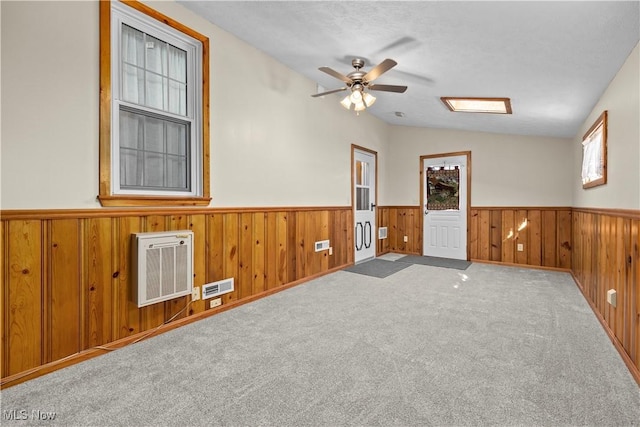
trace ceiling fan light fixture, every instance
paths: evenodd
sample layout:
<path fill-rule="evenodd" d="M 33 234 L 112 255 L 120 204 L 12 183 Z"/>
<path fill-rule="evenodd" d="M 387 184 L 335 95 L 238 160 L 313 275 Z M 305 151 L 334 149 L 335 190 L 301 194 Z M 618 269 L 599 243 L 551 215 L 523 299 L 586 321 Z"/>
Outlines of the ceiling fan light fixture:
<path fill-rule="evenodd" d="M 351 95 L 347 95 L 340 103 L 343 107 L 349 110 L 351 106 L 352 102 L 351 101 Z"/>
<path fill-rule="evenodd" d="M 367 92 L 366 91 L 363 95 L 363 101 L 366 106 L 366 107 L 370 107 L 375 103 L 376 99 L 377 98 Z"/>
<path fill-rule="evenodd" d="M 450 111 L 455 112 L 485 113 L 502 114 L 512 114 L 511 104 L 509 98 L 473 98 L 451 97 L 441 97 L 441 100 Z"/>
<path fill-rule="evenodd" d="M 362 102 L 357 102 L 359 103 L 355 103 L 355 111 L 358 112 L 365 110 L 367 108 L 366 105 Z"/>

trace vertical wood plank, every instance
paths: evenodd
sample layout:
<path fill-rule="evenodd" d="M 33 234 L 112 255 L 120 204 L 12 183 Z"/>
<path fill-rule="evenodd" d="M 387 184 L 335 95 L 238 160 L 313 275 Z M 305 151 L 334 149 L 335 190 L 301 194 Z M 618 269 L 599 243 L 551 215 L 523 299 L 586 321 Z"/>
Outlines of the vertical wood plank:
<path fill-rule="evenodd" d="M 346 234 L 347 243 L 346 247 L 347 249 L 346 253 L 347 259 L 347 263 L 352 264 L 355 258 L 354 233 L 354 213 L 352 209 L 347 210 L 347 221 L 346 228 L 349 230 Z"/>
<path fill-rule="evenodd" d="M 5 221 L 0 220 L 0 341 L 0 350 L 2 353 L 3 357 L 0 357 L 0 378 L 3 378 L 8 375 L 8 357 L 9 353 L 8 344 L 8 338 L 9 334 L 7 330 L 8 323 L 5 317 L 9 311 L 7 306 L 9 301 L 8 290 L 8 269 L 5 261 L 7 258 L 7 246 L 8 240 L 5 233 Z"/>
<path fill-rule="evenodd" d="M 265 285 L 265 289 L 271 289 L 277 286 L 278 268 L 278 249 L 277 218 L 278 212 L 266 212 L 265 229 L 265 254 L 266 258 L 265 267 L 265 276 L 266 274 Z"/>
<path fill-rule="evenodd" d="M 399 241 L 402 239 L 399 237 L 398 224 L 398 208 L 389 208 L 389 227 L 388 232 L 390 248 L 391 252 L 399 252 Z M 352 230 L 352 235 L 356 232 Z"/>
<path fill-rule="evenodd" d="M 469 240 L 469 249 L 470 259 L 479 259 L 478 240 L 479 216 L 477 209 L 470 209 Z"/>
<path fill-rule="evenodd" d="M 116 316 L 118 328 L 118 337 L 123 338 L 137 333 L 143 330 L 141 324 L 140 314 L 134 294 L 134 283 L 133 270 L 131 262 L 132 257 L 131 250 L 132 234 L 142 232 L 143 229 L 142 218 L 138 217 L 123 217 L 118 220 L 117 240 L 116 242 L 117 246 L 118 268 L 112 275 L 118 295 L 117 306 L 118 311 Z"/>
<path fill-rule="evenodd" d="M 571 211 L 567 210 L 561 210 L 557 212 L 557 240 L 556 244 L 558 261 L 557 262 L 556 267 L 569 269 L 571 266 L 571 250 L 572 246 L 571 235 Z"/>
<path fill-rule="evenodd" d="M 7 374 L 12 375 L 40 365 L 42 361 L 42 346 L 41 333 L 42 311 L 42 290 L 41 286 L 42 276 L 41 266 L 42 244 L 41 222 L 36 220 L 15 220 L 8 222 L 6 232 L 8 240 L 7 254 L 8 262 L 8 277 L 5 303 L 7 307 L 6 319 L 7 351 L 4 355 Z"/>
<path fill-rule="evenodd" d="M 540 210 L 529 210 L 528 213 L 528 227 L 527 225 L 529 236 L 528 261 L 528 265 L 538 266 L 542 265 L 542 255 L 541 232 L 541 214 Z"/>
<path fill-rule="evenodd" d="M 502 225 L 502 211 L 498 210 L 493 210 L 489 212 L 490 242 L 489 260 L 496 261 L 503 261 L 503 251 L 502 253 L 503 241 L 507 235 L 503 232 Z M 513 244 L 513 240 L 509 240 L 505 243 L 507 246 Z"/>
<path fill-rule="evenodd" d="M 289 282 L 288 269 L 289 261 L 287 257 L 288 235 L 288 231 L 287 212 L 278 212 L 275 217 L 276 225 L 276 246 L 277 250 L 276 254 L 277 264 L 277 271 L 275 285 L 277 286 L 281 286 Z"/>
<path fill-rule="evenodd" d="M 193 232 L 194 238 L 193 246 L 194 250 L 193 257 L 193 287 L 200 287 L 200 292 L 202 297 L 202 286 L 206 283 L 208 256 L 207 244 L 206 217 L 204 214 L 192 215 L 188 217 L 188 228 Z M 201 298 L 200 300 L 192 302 L 186 315 L 190 315 L 195 313 L 199 313 L 205 310 L 205 301 Z"/>
<path fill-rule="evenodd" d="M 266 290 L 266 286 L 265 282 L 266 276 L 266 256 L 265 252 L 266 244 L 266 231 L 265 226 L 266 214 L 262 212 L 253 213 L 253 233 L 252 237 L 253 245 L 252 264 L 251 268 L 253 277 L 252 291 L 252 295 L 258 294 Z"/>
<path fill-rule="evenodd" d="M 288 263 L 287 271 L 288 281 L 295 281 L 298 277 L 298 271 L 297 273 L 298 263 L 297 259 L 298 251 L 298 238 L 297 233 L 298 227 L 297 225 L 298 213 L 291 211 L 286 212 L 287 230 L 287 265 Z"/>
<path fill-rule="evenodd" d="M 50 327 L 48 333 L 50 341 L 50 361 L 57 360 L 80 351 L 80 309 L 80 278 L 81 264 L 79 226 L 77 219 L 51 220 L 50 231 L 50 281 L 49 300 L 44 302 L 49 305 Z"/>
<path fill-rule="evenodd" d="M 491 260 L 492 249 L 491 232 L 490 215 L 490 211 L 485 209 L 479 210 L 478 217 L 478 242 L 479 260 Z"/>
<path fill-rule="evenodd" d="M 516 232 L 517 238 L 515 242 L 516 245 L 515 262 L 519 264 L 527 264 L 528 260 L 529 244 L 529 229 L 527 225 L 522 230 L 518 231 L 522 224 L 528 222 L 528 214 L 527 210 L 517 210 L 515 214 L 515 222 Z M 518 245 L 522 245 L 522 251 L 518 250 Z"/>
<path fill-rule="evenodd" d="M 556 267 L 556 248 L 557 242 L 556 233 L 557 229 L 556 222 L 556 211 L 542 211 L 542 236 L 543 264 L 545 266 L 552 267 Z"/>
<path fill-rule="evenodd" d="M 634 220 L 632 231 L 633 253 L 632 260 L 633 264 L 632 285 L 632 294 L 629 298 L 632 300 L 631 319 L 631 334 L 632 338 L 631 349 L 631 357 L 637 367 L 640 368 L 640 220 Z"/>
<path fill-rule="evenodd" d="M 512 237 L 508 237 L 510 234 L 515 235 L 516 231 L 516 227 L 514 219 L 515 213 L 513 210 L 505 209 L 502 212 L 502 262 L 511 263 L 515 263 L 515 239 Z"/>
<path fill-rule="evenodd" d="M 206 266 L 207 270 L 206 283 L 222 280 L 226 278 L 224 269 L 225 257 L 225 239 L 224 214 L 212 214 L 206 216 L 206 237 L 207 255 Z"/>
<path fill-rule="evenodd" d="M 239 247 L 238 284 L 237 284 L 239 291 L 238 298 L 242 299 L 251 295 L 253 278 L 251 272 L 253 249 L 252 229 L 253 227 L 253 213 L 244 212 L 240 214 L 240 236 Z"/>
<path fill-rule="evenodd" d="M 113 264 L 112 235 L 112 218 L 90 218 L 85 220 L 85 235 L 84 252 L 87 277 L 84 287 L 84 291 L 86 295 L 86 319 L 87 323 L 85 340 L 87 348 L 105 344 L 112 341 L 113 322 L 113 293 L 111 268 Z"/>
<path fill-rule="evenodd" d="M 226 213 L 224 217 L 224 278 L 234 278 L 234 291 L 226 294 L 222 296 L 223 303 L 228 303 L 239 299 L 240 292 L 239 285 L 239 226 L 239 214 L 235 213 Z"/>
<path fill-rule="evenodd" d="M 319 211 L 318 221 L 320 226 L 319 229 L 319 240 L 325 240 L 330 239 L 330 212 L 326 210 Z M 326 272 L 329 268 L 329 250 L 324 250 L 319 255 L 319 272 Z M 373 224 L 372 235 L 372 244 L 375 245 L 376 243 L 376 231 L 375 224 Z M 333 245 L 332 240 L 328 244 Z"/>
<path fill-rule="evenodd" d="M 306 212 L 297 212 L 296 223 L 296 280 L 302 278 L 306 276 L 306 250 L 305 246 L 306 216 Z"/>

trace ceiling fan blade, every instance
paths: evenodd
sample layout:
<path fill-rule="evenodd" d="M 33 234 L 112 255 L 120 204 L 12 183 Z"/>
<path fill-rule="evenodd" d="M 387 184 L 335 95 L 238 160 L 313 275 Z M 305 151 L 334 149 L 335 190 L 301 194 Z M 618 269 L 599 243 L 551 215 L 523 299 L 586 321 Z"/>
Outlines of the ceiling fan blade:
<path fill-rule="evenodd" d="M 365 80 L 369 82 L 374 80 L 387 71 L 397 65 L 397 62 L 391 59 L 386 59 L 369 71 L 363 78 Z"/>
<path fill-rule="evenodd" d="M 390 92 L 403 93 L 407 90 L 407 86 L 394 85 L 374 84 L 375 85 L 370 85 L 366 87 L 370 90 L 385 91 Z"/>
<path fill-rule="evenodd" d="M 348 87 L 344 87 L 342 88 L 341 88 L 324 92 L 316 94 L 310 95 L 313 97 L 319 97 L 330 94 L 346 90 L 347 88 Z"/>
<path fill-rule="evenodd" d="M 349 84 L 351 83 L 351 79 L 350 79 L 346 76 L 328 67 L 320 67 L 319 70 L 324 72 L 344 82 L 345 83 Z"/>

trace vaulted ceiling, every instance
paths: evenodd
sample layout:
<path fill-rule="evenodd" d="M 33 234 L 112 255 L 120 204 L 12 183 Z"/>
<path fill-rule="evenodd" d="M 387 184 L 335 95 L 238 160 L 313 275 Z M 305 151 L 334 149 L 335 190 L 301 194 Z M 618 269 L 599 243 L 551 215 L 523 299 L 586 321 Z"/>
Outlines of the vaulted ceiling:
<path fill-rule="evenodd" d="M 318 70 L 323 65 L 345 74 L 352 72 L 351 59 L 358 57 L 367 61 L 364 69 L 368 70 L 386 58 L 395 59 L 398 65 L 380 77 L 375 83 L 409 86 L 405 94 L 374 92 L 379 100 L 367 111 L 390 124 L 544 136 L 573 137 L 640 38 L 640 2 L 520 1 L 472 2 L 450 1 L 179 1 L 186 7 L 329 90 L 343 86 L 340 81 Z M 440 96 L 509 97 L 513 108 L 513 115 L 452 113 L 440 101 Z M 396 117 L 396 112 L 404 112 L 404 117 Z M 331 95 L 338 101 L 343 94 Z"/>

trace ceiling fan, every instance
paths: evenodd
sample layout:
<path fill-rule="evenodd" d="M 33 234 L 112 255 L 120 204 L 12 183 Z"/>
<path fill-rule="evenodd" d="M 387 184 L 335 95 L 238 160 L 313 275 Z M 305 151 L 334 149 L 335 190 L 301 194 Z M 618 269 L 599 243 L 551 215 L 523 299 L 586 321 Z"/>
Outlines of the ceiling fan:
<path fill-rule="evenodd" d="M 353 104 L 355 112 L 360 112 L 371 106 L 375 102 L 376 98 L 365 90 L 380 91 L 404 93 L 408 86 L 376 84 L 371 84 L 372 81 L 395 66 L 397 62 L 391 59 L 386 59 L 366 73 L 362 68 L 365 64 L 365 60 L 358 58 L 352 59 L 352 66 L 356 69 L 346 76 L 328 67 L 321 67 L 318 69 L 340 80 L 346 84 L 345 87 L 311 95 L 313 97 L 318 97 L 351 89 L 351 94 L 347 95 L 340 103 L 349 110 Z"/>

